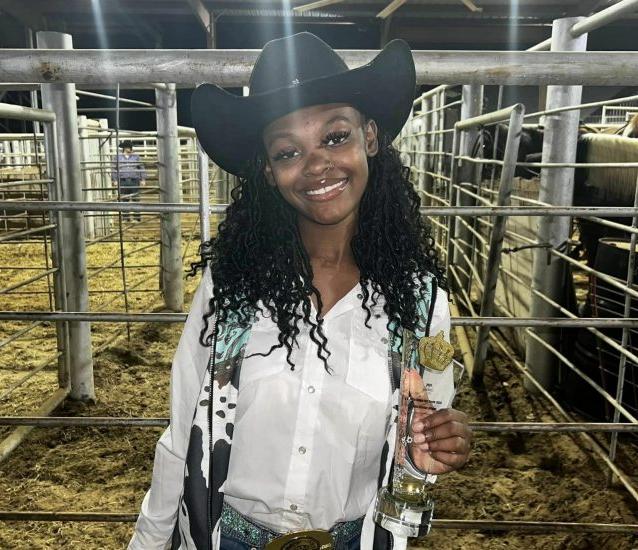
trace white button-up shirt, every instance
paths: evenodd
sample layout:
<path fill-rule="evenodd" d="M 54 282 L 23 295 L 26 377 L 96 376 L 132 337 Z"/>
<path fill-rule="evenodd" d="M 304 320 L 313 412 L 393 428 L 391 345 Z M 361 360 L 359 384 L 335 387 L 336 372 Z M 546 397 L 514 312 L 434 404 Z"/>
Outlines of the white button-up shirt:
<path fill-rule="evenodd" d="M 268 351 L 278 331 L 270 319 L 260 318 L 253 326 L 242 366 L 231 457 L 224 491 L 226 500 L 243 513 L 279 531 L 310 527 L 327 528 L 339 521 L 354 519 L 364 515 L 372 502 L 376 490 L 380 455 L 385 439 L 390 402 L 390 376 L 387 358 L 387 317 L 383 312 L 381 299 L 370 320 L 371 330 L 364 326 L 365 313 L 361 306 L 358 285 L 330 310 L 325 318 L 324 331 L 328 339 L 332 374 L 326 373 L 306 330 L 298 336 L 299 348 L 294 350 L 295 370 L 291 372 L 283 350 L 276 350 L 267 357 L 248 357 L 251 353 Z M 210 273 L 207 269 L 191 303 L 191 309 L 173 360 L 171 376 L 171 424 L 159 439 L 156 449 L 151 487 L 145 495 L 129 550 L 168 549 L 177 514 L 191 425 L 210 351 L 198 342 L 203 318 L 213 293 Z M 434 336 L 442 329 L 449 340 L 450 319 L 446 293 L 439 289 L 429 331 Z M 441 381 L 441 388 L 427 389 L 432 400 L 440 392 L 444 406 L 449 402 L 451 381 L 447 375 Z"/>
<path fill-rule="evenodd" d="M 356 519 L 365 514 L 377 490 L 381 454 L 387 435 L 391 410 L 391 385 L 388 367 L 388 342 L 387 317 L 383 311 L 383 300 L 373 310 L 369 329 L 364 324 L 366 313 L 361 306 L 361 287 L 357 285 L 328 311 L 322 326 L 328 342 L 330 374 L 326 371 L 306 328 L 298 337 L 299 347 L 294 349 L 291 359 L 295 366 L 294 371 L 286 361 L 286 348 L 278 348 L 266 357 L 251 354 L 268 351 L 278 340 L 278 328 L 271 318 L 259 316 L 253 325 L 241 369 L 233 443 L 228 475 L 224 487 L 225 501 L 243 514 L 279 532 L 316 528 L 328 529 L 338 522 Z M 430 334 L 434 335 L 443 330 L 448 340 L 450 320 L 446 293 L 440 289 L 435 305 Z"/>

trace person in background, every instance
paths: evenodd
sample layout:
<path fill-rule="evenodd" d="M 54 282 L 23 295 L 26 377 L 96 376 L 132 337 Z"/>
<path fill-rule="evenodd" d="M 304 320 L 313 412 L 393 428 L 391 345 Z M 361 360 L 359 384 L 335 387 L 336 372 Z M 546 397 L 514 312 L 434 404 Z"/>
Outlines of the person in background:
<path fill-rule="evenodd" d="M 146 175 L 143 163 L 139 155 L 133 152 L 133 143 L 129 140 L 125 140 L 120 143 L 120 148 L 122 151 L 113 162 L 113 168 L 111 177 L 113 185 L 119 185 L 121 201 L 126 202 L 134 201 L 138 202 L 140 198 L 140 188 L 145 185 Z M 126 211 L 123 215 L 125 221 L 131 221 L 132 214 L 137 221 L 141 221 L 141 212 L 132 213 Z"/>

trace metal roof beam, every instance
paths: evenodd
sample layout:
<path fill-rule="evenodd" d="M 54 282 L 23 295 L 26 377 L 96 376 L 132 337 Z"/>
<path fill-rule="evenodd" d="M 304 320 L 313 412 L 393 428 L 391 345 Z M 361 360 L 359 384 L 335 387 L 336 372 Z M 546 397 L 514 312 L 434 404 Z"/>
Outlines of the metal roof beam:
<path fill-rule="evenodd" d="M 200 0 L 185 0 L 190 6 L 198 21 L 203 27 L 208 33 L 211 26 L 211 15 L 209 11 Z"/>
<path fill-rule="evenodd" d="M 297 13 L 301 13 L 315 9 L 318 9 L 327 6 L 343 2 L 345 0 L 318 0 L 313 2 L 294 7 L 293 11 Z"/>

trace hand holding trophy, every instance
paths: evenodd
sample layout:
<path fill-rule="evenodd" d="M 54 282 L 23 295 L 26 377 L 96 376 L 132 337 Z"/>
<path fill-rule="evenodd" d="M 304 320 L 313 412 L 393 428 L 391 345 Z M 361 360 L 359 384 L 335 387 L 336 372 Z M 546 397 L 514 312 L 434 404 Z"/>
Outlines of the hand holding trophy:
<path fill-rule="evenodd" d="M 430 424 L 447 425 L 447 430 L 454 429 L 452 423 L 436 411 L 450 405 L 455 393 L 455 388 L 463 373 L 463 366 L 453 361 L 454 347 L 444 339 L 442 331 L 435 337 L 425 337 L 418 340 L 412 331 L 403 330 L 400 387 L 393 474 L 390 485 L 382 488 L 378 493 L 375 511 L 375 521 L 394 534 L 403 537 L 423 536 L 429 532 L 434 506 L 429 487 L 433 480 L 432 475 L 454 469 L 454 467 L 437 460 L 431 454 L 424 430 Z M 467 452 L 462 455 L 464 463 Z M 427 473 L 422 475 L 418 470 Z"/>

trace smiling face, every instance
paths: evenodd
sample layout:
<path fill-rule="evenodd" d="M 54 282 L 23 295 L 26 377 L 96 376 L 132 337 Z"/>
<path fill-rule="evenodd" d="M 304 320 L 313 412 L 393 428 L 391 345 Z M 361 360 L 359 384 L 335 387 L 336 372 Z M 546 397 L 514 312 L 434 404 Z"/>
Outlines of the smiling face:
<path fill-rule="evenodd" d="M 367 185 L 368 177 L 367 157 L 374 156 L 378 149 L 376 124 L 372 120 L 365 122 L 363 116 L 354 108 L 345 104 L 327 104 L 302 108 L 276 120 L 267 126 L 262 135 L 267 158 L 265 173 L 269 184 L 277 187 L 283 197 L 298 213 L 309 221 L 323 225 L 336 225 L 356 217 L 360 201 Z"/>

